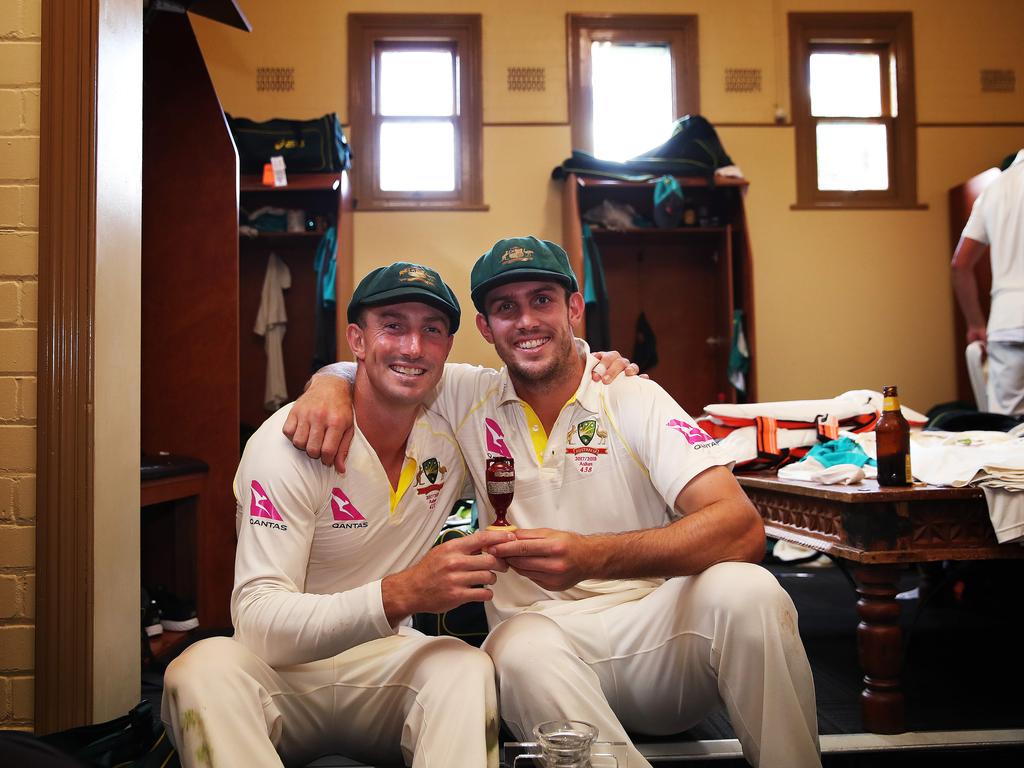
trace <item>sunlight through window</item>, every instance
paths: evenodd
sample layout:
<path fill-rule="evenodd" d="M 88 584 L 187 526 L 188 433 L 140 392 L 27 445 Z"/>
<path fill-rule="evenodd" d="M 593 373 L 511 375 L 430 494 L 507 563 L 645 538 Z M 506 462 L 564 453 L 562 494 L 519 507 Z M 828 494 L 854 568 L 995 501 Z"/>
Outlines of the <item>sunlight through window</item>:
<path fill-rule="evenodd" d="M 810 57 L 810 79 L 811 113 L 815 116 L 858 117 L 877 117 L 882 115 L 880 68 L 880 58 L 877 54 L 813 53 Z"/>
<path fill-rule="evenodd" d="M 669 138 L 674 117 L 673 110 L 672 60 L 670 46 L 662 44 L 616 44 L 608 42 L 594 42 L 591 46 L 593 109 L 594 152 L 597 158 L 621 161 L 634 157 L 658 146 Z"/>
<path fill-rule="evenodd" d="M 381 54 L 380 95 L 380 114 L 386 116 L 447 116 L 454 114 L 454 100 L 453 55 L 447 51 L 386 51 Z"/>
<path fill-rule="evenodd" d="M 380 129 L 380 189 L 387 191 L 451 191 L 455 189 L 455 138 L 454 127 L 450 122 L 432 121 L 400 122 L 384 121 Z"/>
<path fill-rule="evenodd" d="M 425 119 L 455 116 L 456 85 L 453 53 L 446 50 L 382 51 L 380 57 L 379 114 L 384 118 L 380 124 L 379 143 L 379 182 L 381 191 L 400 192 L 448 192 L 455 190 L 455 129 L 452 120 Z"/>
<path fill-rule="evenodd" d="M 886 126 L 878 124 L 829 122 L 818 124 L 816 128 L 817 146 L 818 188 L 822 190 L 886 190 L 889 186 Z"/>

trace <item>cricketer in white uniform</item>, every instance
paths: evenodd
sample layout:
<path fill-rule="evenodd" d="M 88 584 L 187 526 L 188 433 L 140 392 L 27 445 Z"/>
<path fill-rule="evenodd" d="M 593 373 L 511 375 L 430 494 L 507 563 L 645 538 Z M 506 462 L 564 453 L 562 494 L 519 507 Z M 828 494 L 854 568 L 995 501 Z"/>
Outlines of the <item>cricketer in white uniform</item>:
<path fill-rule="evenodd" d="M 783 768 L 820 765 L 813 679 L 798 632 L 795 607 L 774 576 L 756 564 L 764 552 L 763 526 L 757 513 L 736 482 L 718 445 L 654 382 L 635 378 L 595 384 L 588 374 L 597 361 L 574 344 L 570 327 L 583 313 L 583 300 L 563 249 L 532 237 L 499 241 L 472 269 L 472 292 L 479 329 L 507 365 L 501 372 L 449 364 L 431 408 L 452 424 L 478 491 L 484 524 L 491 518 L 483 475 L 487 456 L 506 455 L 515 459 L 516 483 L 509 519 L 520 528 L 515 541 L 490 548 L 511 567 L 499 576 L 487 611 L 492 630 L 484 646 L 498 670 L 501 715 L 517 737 L 527 739 L 536 724 L 558 718 L 580 719 L 598 726 L 601 740 L 627 742 L 629 766 L 649 766 L 626 732 L 661 735 L 687 730 L 723 704 L 750 764 Z M 312 386 L 335 392 L 339 383 L 321 375 Z"/>
<path fill-rule="evenodd" d="M 490 599 L 487 587 L 505 565 L 480 549 L 513 537 L 486 532 L 430 548 L 465 482 L 464 460 L 446 423 L 420 406 L 439 380 L 460 316 L 458 301 L 434 270 L 405 262 L 373 271 L 359 284 L 349 306 L 349 343 L 359 362 L 354 393 L 356 429 L 344 475 L 294 450 L 280 430 L 292 406 L 280 409 L 249 439 L 235 478 L 237 545 L 232 609 L 235 637 L 206 639 L 188 648 L 166 671 L 162 714 L 174 736 L 183 765 L 262 766 L 303 765 L 321 755 L 339 753 L 371 763 L 496 768 L 498 726 L 493 666 L 487 654 L 451 637 L 427 637 L 404 625 L 414 611 L 444 611 L 468 601 Z"/>
<path fill-rule="evenodd" d="M 954 253 L 952 264 L 952 280 L 958 302 L 967 324 L 967 344 L 979 340 L 985 344 L 988 362 L 986 395 L 990 412 L 1011 415 L 1024 415 L 1024 148 L 1017 153 L 1008 167 L 977 198 Z M 990 314 L 986 320 L 981 308 L 974 268 L 988 250 L 990 256 L 992 277 Z"/>

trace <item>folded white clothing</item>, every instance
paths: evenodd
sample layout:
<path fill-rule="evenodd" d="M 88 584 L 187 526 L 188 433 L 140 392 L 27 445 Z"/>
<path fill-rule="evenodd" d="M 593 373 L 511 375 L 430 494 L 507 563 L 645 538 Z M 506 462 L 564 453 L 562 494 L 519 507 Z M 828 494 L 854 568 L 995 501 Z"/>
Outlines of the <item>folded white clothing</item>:
<path fill-rule="evenodd" d="M 780 479 L 805 481 L 826 484 L 838 484 L 849 485 L 861 482 L 866 476 L 864 469 L 853 464 L 839 464 L 825 467 L 816 459 L 812 457 L 807 457 L 798 462 L 787 465 L 779 469 L 777 474 Z"/>
<path fill-rule="evenodd" d="M 982 488 L 985 494 L 988 509 L 997 540 L 1001 543 L 1017 542 L 1024 545 L 1024 492 L 1003 488 L 994 488 L 986 485 Z"/>
<path fill-rule="evenodd" d="M 1024 491 L 1024 438 L 1010 436 L 1000 432 L 969 432 L 959 433 L 923 432 L 911 435 L 911 464 L 914 477 L 930 484 L 960 487 L 982 480 L 992 480 L 1009 487 L 1017 487 Z"/>

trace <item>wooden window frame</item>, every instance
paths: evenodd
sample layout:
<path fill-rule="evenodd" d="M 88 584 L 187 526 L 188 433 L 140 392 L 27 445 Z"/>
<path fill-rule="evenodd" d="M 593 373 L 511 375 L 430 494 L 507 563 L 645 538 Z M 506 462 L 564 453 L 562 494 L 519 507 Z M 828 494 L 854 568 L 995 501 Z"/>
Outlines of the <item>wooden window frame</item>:
<path fill-rule="evenodd" d="M 348 18 L 349 62 L 349 114 L 353 148 L 353 191 L 358 210 L 484 210 L 482 176 L 483 159 L 482 136 L 482 71 L 481 16 L 477 14 L 374 14 L 350 13 Z M 379 180 L 379 126 L 381 119 L 376 113 L 377 93 L 376 64 L 380 48 L 411 47 L 418 43 L 434 48 L 439 44 L 450 47 L 455 54 L 456 78 L 456 113 L 453 119 L 456 139 L 455 189 L 451 191 L 382 191 Z"/>
<path fill-rule="evenodd" d="M 699 75 L 698 20 L 696 15 L 605 14 L 601 15 L 571 14 L 567 15 L 568 87 L 569 107 L 573 147 L 589 152 L 593 152 L 592 111 L 592 65 L 590 51 L 591 43 L 596 41 L 623 42 L 649 42 L 666 43 L 671 47 L 673 64 L 673 108 L 675 117 L 699 113 Z"/>
<path fill-rule="evenodd" d="M 914 71 L 912 12 L 881 12 L 877 13 L 788 13 L 791 100 L 796 147 L 797 195 L 796 209 L 885 209 L 922 208 L 917 199 L 916 105 Z M 885 125 L 887 129 L 889 176 L 889 188 L 885 190 L 819 190 L 817 186 L 817 160 L 816 127 L 819 122 L 860 122 Z M 811 53 L 829 51 L 876 51 L 883 57 L 880 72 L 883 116 L 875 118 L 816 118 L 811 115 L 809 79 L 810 75 L 809 60 Z M 896 84 L 896 111 L 892 110 L 891 88 Z"/>

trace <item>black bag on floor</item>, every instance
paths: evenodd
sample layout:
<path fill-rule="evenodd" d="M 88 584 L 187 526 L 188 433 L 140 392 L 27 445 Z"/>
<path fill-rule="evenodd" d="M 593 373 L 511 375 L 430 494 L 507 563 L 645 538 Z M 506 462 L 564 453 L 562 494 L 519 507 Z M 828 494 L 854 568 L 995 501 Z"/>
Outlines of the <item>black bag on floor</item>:
<path fill-rule="evenodd" d="M 240 172 L 244 174 L 260 174 L 272 156 L 283 156 L 287 173 L 320 172 L 338 172 L 349 169 L 351 162 L 351 151 L 340 122 L 334 113 L 312 120 L 299 120 L 277 119 L 261 122 L 226 115 L 239 156 Z"/>
<path fill-rule="evenodd" d="M 179 768 L 180 762 L 163 726 L 154 716 L 149 701 L 142 701 L 126 715 L 104 723 L 82 726 L 42 736 L 37 739 L 46 749 L 57 750 L 73 759 L 60 765 L 78 765 L 98 768 Z"/>

